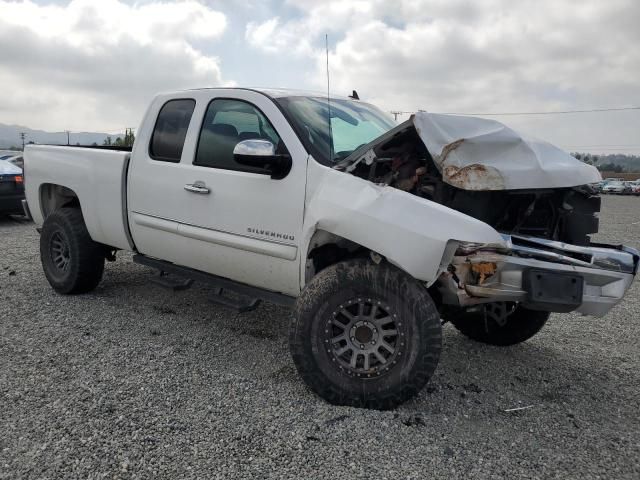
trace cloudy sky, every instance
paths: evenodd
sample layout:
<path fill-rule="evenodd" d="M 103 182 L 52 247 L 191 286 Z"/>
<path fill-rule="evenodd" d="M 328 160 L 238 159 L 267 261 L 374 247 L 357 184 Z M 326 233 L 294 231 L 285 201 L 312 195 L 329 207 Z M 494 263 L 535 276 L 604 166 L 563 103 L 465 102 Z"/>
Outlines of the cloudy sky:
<path fill-rule="evenodd" d="M 329 34 L 329 58 L 332 92 L 343 95 L 356 88 L 361 97 L 387 110 L 474 113 L 535 112 L 640 107 L 640 2 L 636 0 L 522 0 L 517 2 L 506 0 L 348 0 L 326 1 L 302 0 L 236 0 L 136 1 L 118 0 L 26 1 L 0 0 L 0 122 L 56 131 L 67 129 L 115 132 L 137 125 L 154 92 L 203 86 L 264 86 L 322 90 L 326 89 L 324 35 Z M 608 112 L 491 117 L 572 150 L 612 153 L 640 153 L 640 109 Z"/>

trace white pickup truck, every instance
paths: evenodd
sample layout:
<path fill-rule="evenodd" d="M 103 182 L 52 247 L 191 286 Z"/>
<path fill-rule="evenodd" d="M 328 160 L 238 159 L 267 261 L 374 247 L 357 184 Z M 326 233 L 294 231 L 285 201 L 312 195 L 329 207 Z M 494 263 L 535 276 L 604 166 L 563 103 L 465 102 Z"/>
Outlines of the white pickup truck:
<path fill-rule="evenodd" d="M 41 229 L 40 251 L 45 276 L 56 291 L 65 294 L 88 292 L 99 284 L 106 260 L 114 260 L 116 250 L 134 251 L 134 261 L 158 269 L 166 286 L 187 287 L 193 280 L 214 284 L 217 302 L 247 311 L 262 299 L 294 306 L 289 349 L 303 381 L 330 403 L 390 409 L 415 395 L 430 380 L 440 356 L 442 322 L 448 321 L 469 338 L 494 345 L 511 345 L 527 340 L 541 329 L 552 311 L 602 316 L 624 297 L 638 269 L 638 252 L 628 247 L 592 244 L 589 235 L 597 231 L 600 199 L 588 185 L 602 179 L 596 170 L 546 143 L 524 137 L 495 121 L 420 112 L 398 126 L 376 107 L 351 97 L 326 99 L 318 95 L 283 90 L 201 89 L 158 95 L 147 109 L 132 150 L 30 145 L 25 152 L 26 211 Z"/>

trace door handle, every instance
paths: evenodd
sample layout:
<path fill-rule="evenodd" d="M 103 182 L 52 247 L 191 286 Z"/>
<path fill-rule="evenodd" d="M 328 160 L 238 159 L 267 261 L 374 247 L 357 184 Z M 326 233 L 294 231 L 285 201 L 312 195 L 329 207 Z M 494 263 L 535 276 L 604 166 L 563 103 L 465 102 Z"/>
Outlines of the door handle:
<path fill-rule="evenodd" d="M 200 181 L 197 181 L 192 184 L 188 184 L 184 186 L 185 190 L 193 193 L 202 194 L 208 194 L 210 193 L 210 189 L 206 186 L 204 182 Z"/>

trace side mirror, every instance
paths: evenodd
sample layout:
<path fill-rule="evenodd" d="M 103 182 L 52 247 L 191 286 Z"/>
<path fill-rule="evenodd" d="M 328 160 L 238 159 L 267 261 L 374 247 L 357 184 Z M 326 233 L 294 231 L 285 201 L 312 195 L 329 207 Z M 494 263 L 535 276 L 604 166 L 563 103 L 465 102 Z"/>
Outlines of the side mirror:
<path fill-rule="evenodd" d="M 256 139 L 241 140 L 233 149 L 234 160 L 239 164 L 264 169 L 270 174 L 272 179 L 282 179 L 288 174 L 292 166 L 292 160 L 290 155 L 286 154 L 276 154 L 274 144 L 268 140 Z"/>

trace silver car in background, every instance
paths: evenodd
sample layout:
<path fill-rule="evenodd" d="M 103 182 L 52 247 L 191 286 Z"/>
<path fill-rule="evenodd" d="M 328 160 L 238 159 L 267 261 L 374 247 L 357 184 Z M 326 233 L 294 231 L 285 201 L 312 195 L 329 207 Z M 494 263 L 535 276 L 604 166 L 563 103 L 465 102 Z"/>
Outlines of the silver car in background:
<path fill-rule="evenodd" d="M 611 181 L 603 186 L 601 192 L 604 194 L 623 194 L 630 190 L 630 187 L 626 185 L 624 181 Z"/>

